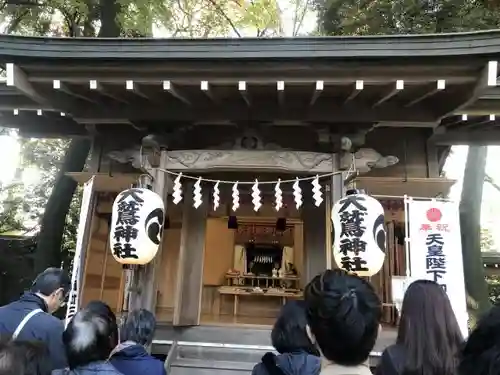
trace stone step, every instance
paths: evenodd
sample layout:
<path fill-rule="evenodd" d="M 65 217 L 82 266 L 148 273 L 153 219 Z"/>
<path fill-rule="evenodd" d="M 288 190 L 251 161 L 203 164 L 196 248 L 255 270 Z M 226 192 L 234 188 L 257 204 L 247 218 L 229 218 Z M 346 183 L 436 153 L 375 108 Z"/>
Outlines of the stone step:
<path fill-rule="evenodd" d="M 209 360 L 203 359 L 192 359 L 181 358 L 174 360 L 170 368 L 170 375 L 250 375 L 255 364 L 246 362 L 224 361 Z"/>
<path fill-rule="evenodd" d="M 240 362 L 247 363 L 254 365 L 259 362 L 260 362 L 262 357 L 269 349 L 239 348 L 218 347 L 196 346 L 184 346 L 180 345 L 178 348 L 177 355 L 178 359 L 194 359 L 218 361 Z"/>

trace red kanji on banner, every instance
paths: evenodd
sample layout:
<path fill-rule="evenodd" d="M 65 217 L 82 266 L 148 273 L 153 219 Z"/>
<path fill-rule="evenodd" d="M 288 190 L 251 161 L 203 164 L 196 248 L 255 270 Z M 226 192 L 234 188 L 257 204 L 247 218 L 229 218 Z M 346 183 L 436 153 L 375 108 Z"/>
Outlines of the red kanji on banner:
<path fill-rule="evenodd" d="M 426 216 L 429 221 L 432 222 L 436 222 L 441 220 L 442 216 L 442 214 L 440 210 L 436 208 L 431 208 L 426 212 Z"/>
<path fill-rule="evenodd" d="M 425 223 L 421 225 L 420 230 L 421 231 L 430 231 L 432 230 L 432 226 L 429 224 L 425 224 Z"/>

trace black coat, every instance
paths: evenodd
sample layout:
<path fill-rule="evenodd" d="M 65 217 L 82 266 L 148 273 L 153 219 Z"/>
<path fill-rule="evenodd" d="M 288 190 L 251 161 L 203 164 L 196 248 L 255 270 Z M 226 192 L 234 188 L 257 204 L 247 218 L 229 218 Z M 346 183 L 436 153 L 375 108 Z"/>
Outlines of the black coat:
<path fill-rule="evenodd" d="M 320 371 L 320 358 L 303 352 L 297 353 L 286 353 L 275 356 L 274 354 L 269 352 L 262 358 L 262 362 L 259 363 L 253 368 L 252 375 L 274 375 L 282 372 L 285 375 L 318 375 Z M 276 366 L 279 368 L 279 372 L 273 371 L 268 371 L 267 367 L 272 368 Z"/>
<path fill-rule="evenodd" d="M 383 353 L 379 364 L 376 369 L 375 375 L 402 375 L 406 361 L 406 353 L 405 348 L 400 345 L 395 344 L 386 348 Z"/>
<path fill-rule="evenodd" d="M 50 354 L 53 369 L 59 369 L 67 366 L 67 361 L 64 346 L 62 340 L 62 336 L 64 329 L 64 322 L 48 313 L 46 304 L 41 298 L 32 293 L 25 293 L 20 299 L 0 308 L 0 336 L 11 336 L 26 315 L 32 311 L 40 308 L 42 312 L 35 315 L 28 321 L 17 337 L 18 340 L 33 341 L 41 341 L 47 346 Z"/>

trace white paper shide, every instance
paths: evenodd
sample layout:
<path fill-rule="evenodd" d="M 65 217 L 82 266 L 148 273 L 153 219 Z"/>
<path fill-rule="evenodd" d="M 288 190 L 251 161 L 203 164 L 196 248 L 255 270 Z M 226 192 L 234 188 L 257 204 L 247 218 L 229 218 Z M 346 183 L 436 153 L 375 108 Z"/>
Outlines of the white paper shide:
<path fill-rule="evenodd" d="M 356 193 L 348 195 L 337 202 L 332 209 L 332 219 L 334 230 L 334 243 L 333 254 L 336 264 L 342 269 L 360 276 L 371 276 L 377 273 L 383 266 L 386 248 L 386 233 L 384 223 L 384 210 L 379 201 L 365 194 Z"/>
<path fill-rule="evenodd" d="M 456 202 L 431 200 L 421 201 L 410 199 L 408 205 L 410 249 L 410 270 L 412 280 L 423 279 L 436 281 L 447 293 L 458 321 L 464 334 L 467 332 L 467 319 L 466 300 L 463 271 L 463 265 L 458 205 Z"/>
<path fill-rule="evenodd" d="M 113 256 L 119 263 L 133 265 L 143 265 L 149 263 L 156 255 L 160 244 L 165 214 L 164 202 L 159 195 L 150 190 L 142 188 L 132 188 L 121 192 L 117 197 L 113 204 L 112 219 L 110 231 L 110 245 Z"/>

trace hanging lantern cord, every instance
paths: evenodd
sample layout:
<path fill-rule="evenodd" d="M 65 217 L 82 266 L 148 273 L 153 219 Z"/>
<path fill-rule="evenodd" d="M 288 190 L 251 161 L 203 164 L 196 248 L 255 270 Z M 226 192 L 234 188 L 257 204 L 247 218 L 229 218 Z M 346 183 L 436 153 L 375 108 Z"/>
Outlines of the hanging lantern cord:
<path fill-rule="evenodd" d="M 319 179 L 333 176 L 341 173 L 344 171 L 337 171 L 335 172 L 327 173 L 325 174 L 285 180 L 279 180 L 280 184 L 293 183 L 297 181 L 312 181 L 315 179 L 319 178 Z M 234 185 L 236 182 L 239 185 L 254 185 L 256 180 L 250 181 L 238 181 L 222 180 L 202 178 L 201 181 L 207 182 L 225 184 L 229 184 Z M 186 175 L 180 172 L 175 172 L 161 168 L 157 169 L 161 171 L 170 175 L 177 176 L 181 175 L 185 179 L 199 180 L 200 178 L 199 176 L 194 176 Z M 259 185 L 267 185 L 269 184 L 274 185 L 278 183 L 278 180 L 274 181 L 258 181 Z"/>

